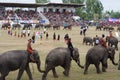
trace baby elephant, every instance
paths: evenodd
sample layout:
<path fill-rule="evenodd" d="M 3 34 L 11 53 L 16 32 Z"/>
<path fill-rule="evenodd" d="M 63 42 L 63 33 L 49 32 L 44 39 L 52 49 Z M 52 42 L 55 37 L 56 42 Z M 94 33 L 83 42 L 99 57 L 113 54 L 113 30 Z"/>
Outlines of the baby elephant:
<path fill-rule="evenodd" d="M 89 45 L 93 46 L 93 39 L 90 37 L 84 37 L 83 40 L 83 45 L 85 42 L 86 46 L 89 42 Z"/>
<path fill-rule="evenodd" d="M 79 67 L 83 68 L 84 67 L 80 65 L 79 54 L 79 53 L 77 48 L 74 48 L 72 56 L 71 57 L 70 50 L 67 48 L 59 47 L 57 48 L 56 48 L 50 51 L 47 56 L 46 58 L 45 65 L 45 72 L 42 77 L 42 80 L 46 80 L 46 77 L 49 71 L 52 70 L 54 77 L 58 77 L 57 73 L 56 72 L 55 67 L 59 66 L 63 67 L 65 71 L 63 71 L 63 73 L 65 76 L 69 76 L 69 72 L 72 58 L 74 60 L 75 60 Z"/>

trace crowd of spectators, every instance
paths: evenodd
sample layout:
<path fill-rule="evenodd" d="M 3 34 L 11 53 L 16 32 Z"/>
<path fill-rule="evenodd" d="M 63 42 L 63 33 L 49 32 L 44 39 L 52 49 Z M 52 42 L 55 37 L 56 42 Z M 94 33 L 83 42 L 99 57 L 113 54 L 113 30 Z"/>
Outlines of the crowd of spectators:
<path fill-rule="evenodd" d="M 41 20 L 42 19 L 39 13 L 39 12 L 32 10 L 26 10 L 16 9 L 15 11 L 11 10 L 1 10 L 0 13 L 0 20 L 17 20 L 15 19 L 20 20 Z M 64 22 L 68 25 L 75 25 L 76 23 L 72 18 L 72 16 L 75 16 L 77 14 L 70 12 L 52 12 L 48 11 L 48 12 L 41 13 L 50 21 L 51 24 L 63 26 L 63 22 Z"/>
<path fill-rule="evenodd" d="M 50 11 L 42 13 L 47 17 L 45 18 L 48 18 L 51 24 L 52 23 L 54 25 L 58 25 L 63 26 L 64 21 L 67 25 L 75 25 L 76 23 L 77 22 L 73 20 L 72 16 L 75 16 L 77 14 L 70 12 L 55 12 Z"/>
<path fill-rule="evenodd" d="M 32 10 L 27 11 L 29 10 L 22 10 L 18 9 L 14 11 L 12 10 L 1 10 L 0 13 L 0 20 L 8 20 L 8 19 L 12 20 L 16 19 L 23 20 L 37 20 L 42 18 L 39 16 L 39 12 Z"/>

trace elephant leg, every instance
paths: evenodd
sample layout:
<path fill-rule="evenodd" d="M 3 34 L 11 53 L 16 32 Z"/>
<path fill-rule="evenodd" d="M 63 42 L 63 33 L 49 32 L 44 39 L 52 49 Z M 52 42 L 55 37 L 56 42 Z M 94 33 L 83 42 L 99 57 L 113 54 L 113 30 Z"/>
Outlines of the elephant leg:
<path fill-rule="evenodd" d="M 5 80 L 5 78 L 8 74 L 10 72 L 5 72 L 7 73 L 1 73 L 1 75 L 0 80 Z"/>
<path fill-rule="evenodd" d="M 64 70 L 63 73 L 65 76 L 69 76 L 69 68 L 65 68 L 65 72 Z"/>
<path fill-rule="evenodd" d="M 105 72 L 106 72 L 106 69 L 103 63 L 102 64 L 102 71 Z"/>
<path fill-rule="evenodd" d="M 95 63 L 94 65 L 95 65 L 97 73 L 101 73 L 99 66 L 99 63 Z"/>
<path fill-rule="evenodd" d="M 24 62 L 20 67 L 19 72 L 17 78 L 17 80 L 20 80 L 23 73 L 26 68 L 25 68 L 26 66 L 26 62 Z"/>
<path fill-rule="evenodd" d="M 65 76 L 69 76 L 69 73 L 71 61 L 69 60 L 68 62 L 66 59 L 66 63 L 64 67 L 65 71 L 63 71 L 63 73 Z"/>
<path fill-rule="evenodd" d="M 22 75 L 24 71 L 24 69 L 19 69 L 19 71 L 18 75 L 17 80 L 20 80 Z"/>
<path fill-rule="evenodd" d="M 86 62 L 84 72 L 84 74 L 87 74 L 87 71 L 90 64 L 89 62 Z"/>
<path fill-rule="evenodd" d="M 26 68 L 27 75 L 29 76 L 29 80 L 33 80 L 32 76 L 29 66 L 29 64 Z"/>
<path fill-rule="evenodd" d="M 52 71 L 55 78 L 58 78 L 58 76 L 56 72 L 56 69 L 54 68 L 53 67 Z"/>
<path fill-rule="evenodd" d="M 115 49 L 118 50 L 118 46 L 116 45 L 115 44 Z"/>
<path fill-rule="evenodd" d="M 47 68 L 46 66 L 46 69 L 43 75 L 42 76 L 42 80 L 46 80 L 47 75 L 48 73 L 52 68 L 48 66 Z M 49 68 L 48 69 L 48 67 L 49 67 Z"/>

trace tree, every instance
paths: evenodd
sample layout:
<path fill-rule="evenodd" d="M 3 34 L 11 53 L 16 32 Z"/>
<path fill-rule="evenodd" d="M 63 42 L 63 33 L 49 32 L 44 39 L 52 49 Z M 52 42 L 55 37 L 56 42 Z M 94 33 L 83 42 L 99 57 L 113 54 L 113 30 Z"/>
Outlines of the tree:
<path fill-rule="evenodd" d="M 102 3 L 98 0 L 86 0 L 86 9 L 87 15 L 89 19 L 94 19 L 95 17 L 93 16 L 98 15 L 98 19 L 100 19 L 102 16 L 103 7 Z"/>
<path fill-rule="evenodd" d="M 44 3 L 48 2 L 48 0 L 36 0 L 36 3 Z"/>
<path fill-rule="evenodd" d="M 120 12 L 114 12 L 113 10 L 111 11 L 107 11 L 104 13 L 110 17 L 115 18 L 120 18 Z"/>

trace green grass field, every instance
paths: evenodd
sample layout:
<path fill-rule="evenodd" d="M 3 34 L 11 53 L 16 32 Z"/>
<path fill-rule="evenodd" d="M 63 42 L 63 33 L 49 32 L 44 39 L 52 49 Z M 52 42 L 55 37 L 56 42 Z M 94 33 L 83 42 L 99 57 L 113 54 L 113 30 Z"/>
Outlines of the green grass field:
<path fill-rule="evenodd" d="M 37 50 L 38 50 L 41 60 L 41 67 L 43 71 L 44 69 L 45 63 L 45 59 L 49 51 L 57 47 L 67 47 L 67 46 L 64 40 L 64 36 L 67 32 L 68 33 L 72 40 L 73 46 L 78 48 L 79 49 L 80 57 L 81 64 L 84 65 L 85 63 L 85 56 L 87 52 L 92 46 L 87 46 L 82 44 L 82 42 L 83 36 L 79 35 L 79 27 L 74 27 L 71 31 L 69 30 L 62 30 L 62 27 L 61 30 L 47 30 L 48 34 L 49 32 L 49 36 L 48 40 L 45 39 L 45 35 L 43 35 L 43 39 L 42 40 L 38 39 L 36 39 L 36 43 L 31 45 L 33 46 L 32 47 Z M 47 79 L 50 80 L 119 80 L 120 76 L 120 71 L 116 69 L 119 67 L 117 66 L 113 66 L 109 59 L 108 62 L 108 67 L 107 72 L 106 72 L 99 74 L 96 73 L 96 68 L 92 65 L 91 64 L 88 70 L 88 74 L 86 75 L 83 74 L 84 70 L 84 69 L 79 68 L 75 62 L 73 61 L 72 60 L 71 66 L 70 73 L 69 77 L 65 77 L 62 73 L 63 72 L 63 68 L 59 67 L 56 68 L 59 78 L 54 78 L 52 72 L 50 71 L 47 76 Z M 7 30 L 1 30 L 0 33 L 0 54 L 1 54 L 6 51 L 11 50 L 21 50 L 21 49 L 25 50 L 26 48 L 28 37 L 24 38 L 20 38 L 13 36 L 11 36 L 7 34 Z M 95 37 L 95 35 L 97 35 L 101 37 L 102 34 L 106 34 L 106 36 L 108 32 L 102 31 L 95 31 L 95 27 L 90 27 L 86 33 L 86 36 Z M 31 63 L 30 65 L 32 74 L 34 79 L 35 80 L 41 80 L 42 75 L 43 74 L 38 72 L 35 64 Z M 17 76 L 18 72 L 18 69 L 17 71 L 10 72 L 6 79 L 9 80 L 15 80 Z M 60 34 L 60 41 L 55 40 L 54 42 L 53 39 L 53 34 L 55 31 L 56 35 Z M 26 76 L 26 72 L 24 72 L 24 73 L 21 80 L 29 80 L 27 74 Z M 119 51 L 116 51 L 115 60 L 115 62 L 118 62 L 119 55 Z M 43 30 L 35 30 L 35 32 L 32 28 L 31 33 L 36 32 L 38 31 L 43 32 Z M 17 32 L 17 33 L 22 31 L 20 31 L 16 30 Z M 14 33 L 15 31 L 15 30 L 11 31 Z M 101 69 L 101 64 L 100 67 Z M 119 45 L 120 47 L 120 44 Z"/>

